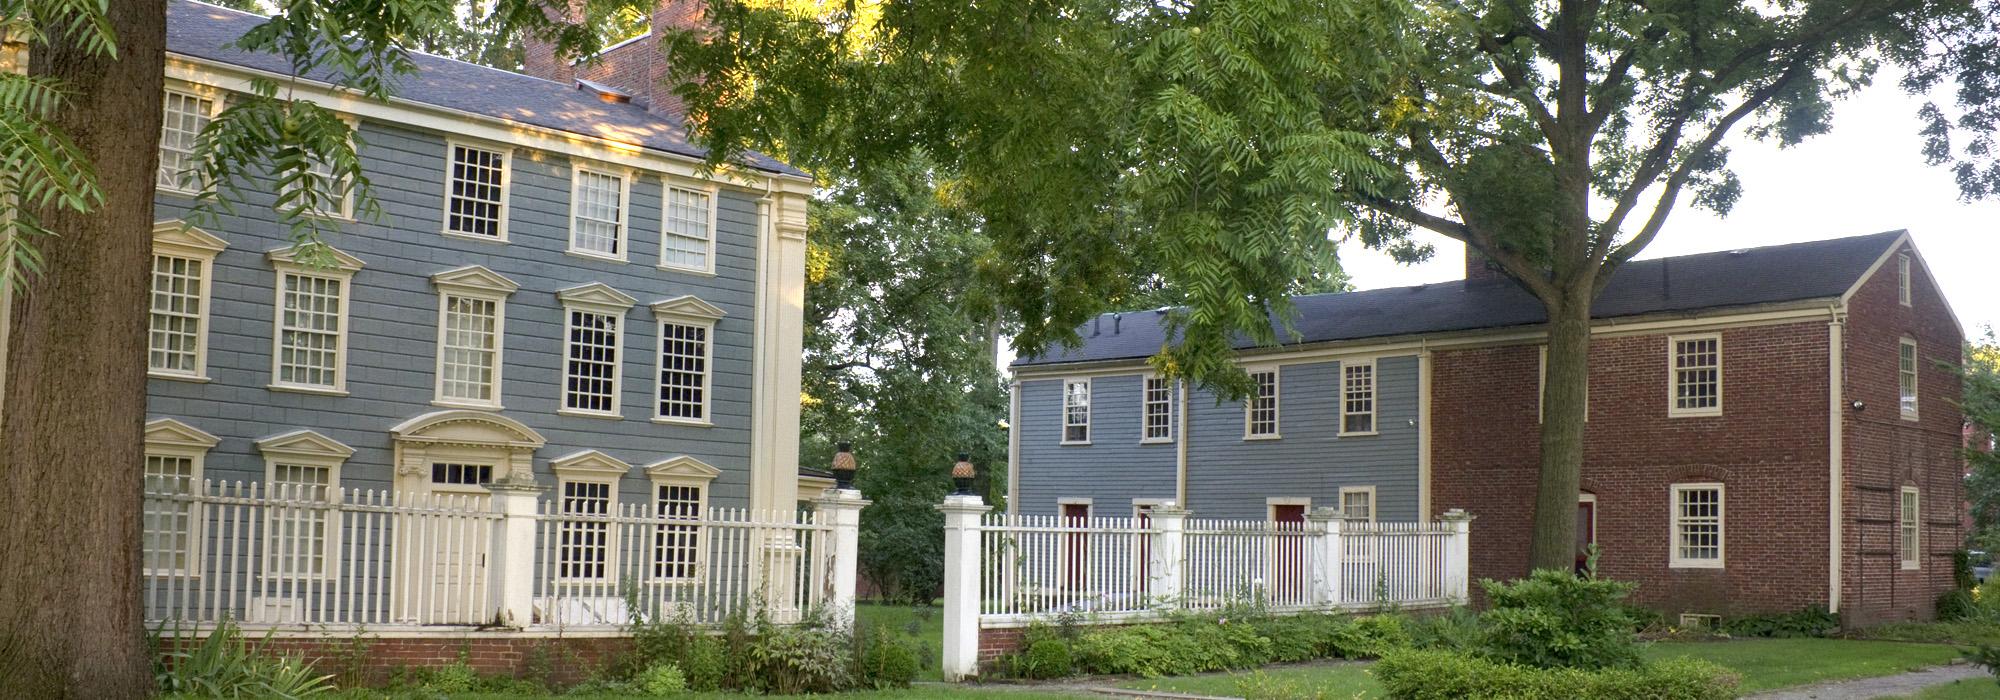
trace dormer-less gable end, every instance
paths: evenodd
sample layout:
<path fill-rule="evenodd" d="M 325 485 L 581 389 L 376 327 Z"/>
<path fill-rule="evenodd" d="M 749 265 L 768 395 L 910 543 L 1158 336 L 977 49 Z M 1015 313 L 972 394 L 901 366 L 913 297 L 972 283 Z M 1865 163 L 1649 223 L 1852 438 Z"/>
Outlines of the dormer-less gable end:
<path fill-rule="evenodd" d="M 592 449 L 578 452 L 551 460 L 550 468 L 558 474 L 591 474 L 611 476 L 621 476 L 631 471 L 632 465 L 600 451 Z"/>
<path fill-rule="evenodd" d="M 621 292 L 601 282 L 593 282 L 557 291 L 556 296 L 563 305 L 581 307 L 603 312 L 621 313 L 636 305 L 637 299 Z"/>
<path fill-rule="evenodd" d="M 691 295 L 685 295 L 652 303 L 651 308 L 655 317 L 664 319 L 671 318 L 712 321 L 726 316 L 726 312 L 722 308 Z"/>
<path fill-rule="evenodd" d="M 431 283 L 438 288 L 454 291 L 482 293 L 506 296 L 518 291 L 519 285 L 510 279 L 483 266 L 477 265 L 470 265 L 437 273 L 431 276 Z"/>
<path fill-rule="evenodd" d="M 344 459 L 352 455 L 355 449 L 317 432 L 309 430 L 296 430 L 260 439 L 255 443 L 259 451 L 267 455 L 280 455 L 294 457 Z"/>

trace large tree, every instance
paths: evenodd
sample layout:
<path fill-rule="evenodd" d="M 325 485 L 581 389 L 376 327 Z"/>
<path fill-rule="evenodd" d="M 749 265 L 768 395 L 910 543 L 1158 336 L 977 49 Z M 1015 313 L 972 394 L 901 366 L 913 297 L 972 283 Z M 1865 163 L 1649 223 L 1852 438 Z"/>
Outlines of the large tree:
<path fill-rule="evenodd" d="M 753 0 L 711 0 L 714 31 L 681 33 L 669 46 L 702 136 L 722 154 L 768 142 L 791 142 L 808 167 L 868 160 L 918 147 L 951 155 L 995 241 L 994 275 L 1027 349 L 1076 340 L 1073 329 L 1091 313 L 1115 305 L 1132 277 L 1153 275 L 1184 291 L 1187 305 L 1168 317 L 1179 339 L 1154 359 L 1162 368 L 1232 392 L 1243 384 L 1229 358 L 1235 333 L 1268 343 L 1278 338 L 1267 312 L 1287 321 L 1285 293 L 1333 225 L 1407 259 L 1427 254 L 1408 235 L 1419 227 L 1463 241 L 1541 302 L 1548 315 L 1549 364 L 1532 564 L 1540 569 L 1570 566 L 1581 456 L 1591 304 L 1621 265 L 1646 249 L 1682 200 L 1725 213 L 1740 194 L 1723 142 L 1734 133 L 1790 145 L 1829 128 L 1833 104 L 1867 83 L 1884 60 L 1907 68 L 1905 87 L 1919 92 L 1956 79 L 1958 119 L 1934 105 L 1923 112 L 1927 158 L 1956 166 L 1965 196 L 1989 195 L 2000 180 L 1990 129 L 2000 118 L 2000 85 L 1993 78 L 2000 35 L 1994 0 L 1648 0 L 1186 0 L 1040 0 L 1012 3 L 850 2 L 857 11 L 833 21 Z"/>

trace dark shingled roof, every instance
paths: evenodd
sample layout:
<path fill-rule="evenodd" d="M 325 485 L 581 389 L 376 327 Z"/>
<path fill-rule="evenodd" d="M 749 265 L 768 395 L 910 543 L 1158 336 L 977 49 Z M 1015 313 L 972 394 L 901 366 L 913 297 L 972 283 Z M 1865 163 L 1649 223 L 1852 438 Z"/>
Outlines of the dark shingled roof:
<path fill-rule="evenodd" d="M 1592 309 L 1595 319 L 1662 313 L 1686 312 L 1835 297 L 1849 290 L 1903 232 L 1893 231 L 1863 236 L 1630 262 L 1619 269 Z M 1535 325 L 1547 321 L 1541 304 L 1511 280 L 1501 278 L 1296 297 L 1298 343 L 1341 341 Z M 1102 315 L 1080 329 L 1085 344 L 1073 349 L 1056 348 L 1042 357 L 1016 359 L 1014 367 L 1145 358 L 1159 350 L 1167 342 L 1160 312 L 1142 311 Z M 1238 349 L 1256 346 L 1240 339 Z"/>
<path fill-rule="evenodd" d="M 685 125 L 678 117 L 655 114 L 636 104 L 608 104 L 574 86 L 426 54 L 412 54 L 417 72 L 396 78 L 392 83 L 395 98 L 587 136 L 597 137 L 691 158 L 705 158 L 707 150 L 688 141 Z M 287 75 L 291 73 L 288 63 L 277 54 L 248 52 L 232 46 L 238 38 L 263 22 L 265 17 L 187 0 L 172 0 L 168 6 L 167 48 L 170 53 Z M 744 155 L 750 166 L 769 172 L 803 176 L 802 172 L 762 154 L 752 153 Z M 304 78 L 331 83 L 334 71 L 321 70 Z"/>

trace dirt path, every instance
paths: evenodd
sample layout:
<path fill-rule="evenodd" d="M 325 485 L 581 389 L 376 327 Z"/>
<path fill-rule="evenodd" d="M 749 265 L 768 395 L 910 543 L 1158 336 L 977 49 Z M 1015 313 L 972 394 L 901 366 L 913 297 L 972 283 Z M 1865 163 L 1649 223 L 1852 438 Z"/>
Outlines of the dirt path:
<path fill-rule="evenodd" d="M 1953 664 L 1908 673 L 1799 687 L 1747 696 L 1745 700 L 1873 700 L 1877 698 L 1906 696 L 1919 692 L 1929 687 L 1967 678 L 1987 677 L 1988 673 L 1982 668 L 1966 664 Z"/>

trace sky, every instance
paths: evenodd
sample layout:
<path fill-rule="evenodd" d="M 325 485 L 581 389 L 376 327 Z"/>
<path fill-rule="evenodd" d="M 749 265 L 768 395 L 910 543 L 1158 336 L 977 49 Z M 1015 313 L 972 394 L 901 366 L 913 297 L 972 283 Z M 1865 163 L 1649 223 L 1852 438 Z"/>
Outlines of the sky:
<path fill-rule="evenodd" d="M 1684 195 L 1657 239 L 1639 257 L 1650 258 L 1823 239 L 1906 228 L 1971 338 L 1989 326 L 2000 327 L 2000 202 L 1961 203 L 1949 170 L 1923 164 L 1915 114 L 1923 100 L 1904 94 L 1887 75 L 1854 97 L 1836 105 L 1832 131 L 1790 149 L 1738 137 L 1730 141 L 1732 166 L 1743 183 L 1743 196 L 1726 219 L 1688 205 Z M 1342 243 L 1341 258 L 1357 289 L 1366 290 L 1460 279 L 1463 275 L 1463 245 L 1433 233 L 1422 238 L 1436 247 L 1436 255 L 1424 264 L 1404 265 L 1354 242 Z"/>

